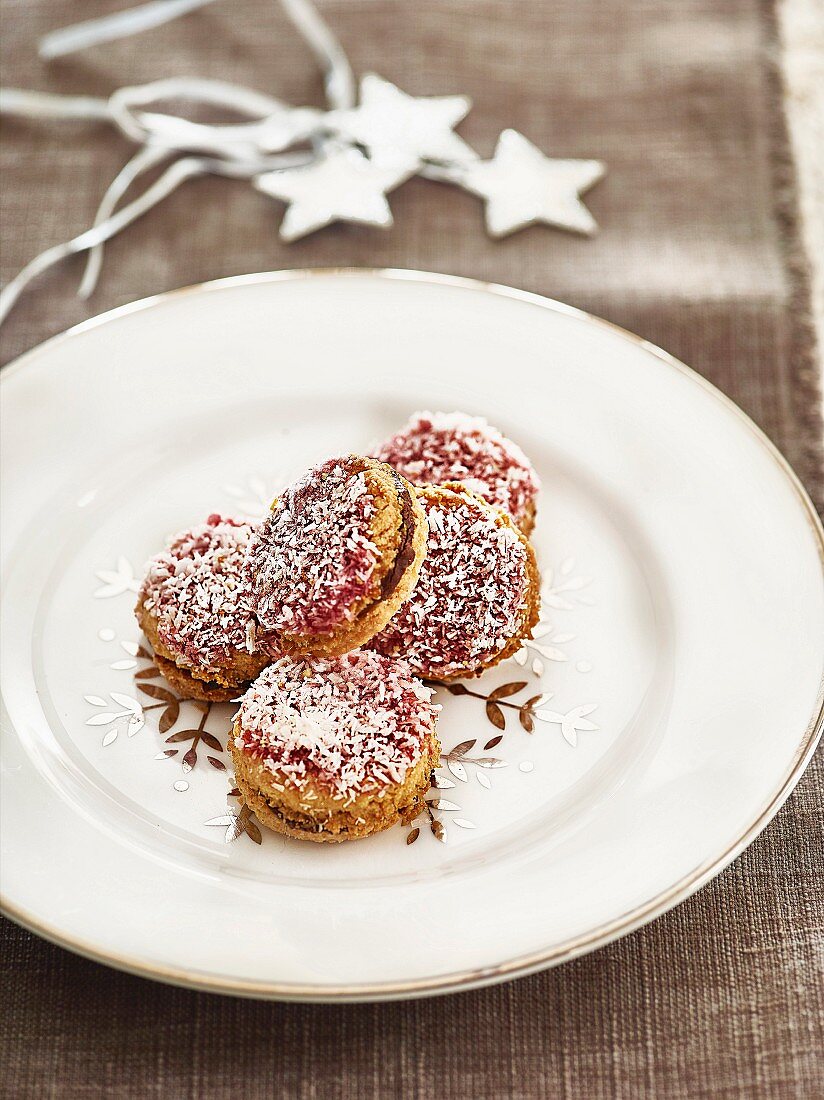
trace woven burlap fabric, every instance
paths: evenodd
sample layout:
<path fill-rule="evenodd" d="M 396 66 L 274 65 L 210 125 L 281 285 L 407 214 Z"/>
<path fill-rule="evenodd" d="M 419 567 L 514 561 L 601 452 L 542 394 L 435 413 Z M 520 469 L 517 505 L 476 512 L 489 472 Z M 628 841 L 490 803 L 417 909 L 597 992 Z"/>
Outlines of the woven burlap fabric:
<path fill-rule="evenodd" d="M 479 202 L 455 189 L 416 179 L 393 195 L 394 231 L 336 227 L 289 247 L 276 239 L 277 207 L 245 185 L 210 180 L 192 183 L 108 248 L 101 287 L 88 307 L 73 298 L 79 264 L 46 277 L 19 304 L 2 335 L 4 360 L 92 313 L 153 293 L 214 277 L 271 268 L 336 265 L 412 267 L 479 277 L 549 294 L 622 324 L 682 358 L 732 396 L 777 441 L 821 505 L 820 423 L 803 263 L 797 244 L 793 174 L 785 139 L 772 10 L 755 0 L 337 0 L 321 5 L 343 38 L 357 71 L 377 70 L 412 93 L 468 92 L 476 106 L 461 132 L 486 156 L 503 126 L 514 125 L 551 154 L 603 158 L 611 172 L 587 199 L 603 230 L 593 241 L 535 228 L 496 244 L 483 235 Z M 0 928 L 3 978 L 0 1091 L 11 1097 L 356 1097 L 393 1095 L 456 1098 L 813 1096 L 820 1093 L 824 1036 L 822 774 L 820 755 L 774 823 L 722 876 L 664 918 L 599 952 L 550 972 L 491 989 L 441 999 L 376 1006 L 287 1006 L 248 1002 L 167 988 L 80 960 L 6 923 Z M 237 80 L 298 102 L 320 102 L 320 81 L 305 50 L 269 0 L 226 0 L 157 32 L 45 66 L 34 58 L 34 40 L 46 30 L 115 7 L 104 1 L 4 0 L 3 83 L 105 95 L 117 86 L 183 73 Z M 38 251 L 87 227 L 104 186 L 129 153 L 127 143 L 102 126 L 7 123 L 3 142 L 2 271 L 4 281 Z"/>

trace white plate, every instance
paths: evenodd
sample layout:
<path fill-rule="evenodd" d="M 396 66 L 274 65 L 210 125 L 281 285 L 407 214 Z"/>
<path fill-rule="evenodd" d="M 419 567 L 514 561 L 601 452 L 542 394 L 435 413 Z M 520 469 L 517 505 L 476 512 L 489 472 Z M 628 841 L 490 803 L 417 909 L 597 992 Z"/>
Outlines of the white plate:
<path fill-rule="evenodd" d="M 101 961 L 166 980 L 239 994 L 316 999 L 381 998 L 455 989 L 522 974 L 592 949 L 662 913 L 716 874 L 765 826 L 797 781 L 821 731 L 824 657 L 823 537 L 810 502 L 782 458 L 740 411 L 703 380 L 653 347 L 607 324 L 536 296 L 435 275 L 346 273 L 280 273 L 232 279 L 116 310 L 38 348 L 9 369 L 3 380 L 3 698 L 2 886 L 7 913 L 41 934 Z M 422 406 L 484 414 L 524 446 L 544 480 L 535 539 L 545 577 L 544 634 L 529 650 L 469 687 L 484 696 L 501 684 L 527 680 L 528 686 L 500 702 L 507 724 L 499 744 L 483 698 L 445 696 L 440 732 L 446 750 L 470 739 L 475 745 L 440 774 L 455 786 L 438 792 L 458 809 L 439 809 L 447 843 L 438 842 L 425 821 L 411 846 L 400 828 L 358 843 L 323 847 L 245 832 L 227 844 L 234 820 L 223 751 L 199 741 L 196 768 L 183 771 L 184 741 L 166 743 L 173 732 L 196 728 L 201 715 L 187 704 L 168 733 L 159 734 L 157 701 L 139 691 L 133 673 L 146 667 L 131 609 L 141 564 L 167 534 L 214 511 L 254 511 L 299 470 L 318 458 L 368 445 Z M 545 692 L 531 735 L 519 724 L 518 703 Z M 230 707 L 209 713 L 205 728 L 224 745 Z"/>

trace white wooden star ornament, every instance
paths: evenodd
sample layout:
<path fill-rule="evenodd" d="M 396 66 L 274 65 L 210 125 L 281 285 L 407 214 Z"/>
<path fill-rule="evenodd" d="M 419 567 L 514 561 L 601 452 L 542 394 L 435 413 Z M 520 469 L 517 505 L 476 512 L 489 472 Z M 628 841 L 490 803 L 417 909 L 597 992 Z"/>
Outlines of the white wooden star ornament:
<path fill-rule="evenodd" d="M 502 237 L 532 224 L 539 223 L 591 236 L 597 229 L 597 223 L 579 197 L 602 178 L 606 170 L 604 163 L 593 160 L 550 159 L 519 132 L 509 128 L 501 133 L 492 159 L 487 161 L 478 160 L 461 169 L 456 175 L 460 185 L 485 200 L 485 217 L 487 230 L 493 237 Z"/>
<path fill-rule="evenodd" d="M 279 236 L 289 243 L 339 220 L 384 228 L 394 223 L 386 195 L 414 174 L 460 187 L 484 200 L 487 232 L 498 239 L 536 222 L 590 236 L 598 226 L 580 197 L 606 173 L 601 161 L 550 159 L 515 129 L 502 131 L 492 158 L 484 161 L 454 130 L 470 111 L 471 101 L 466 95 L 412 96 L 375 73 L 362 76 L 357 96 L 355 77 L 342 46 L 310 0 L 280 0 L 285 12 L 322 68 L 327 107 L 296 107 L 271 96 L 222 81 L 174 77 L 140 87 L 118 89 L 107 100 L 88 96 L 58 96 L 32 90 L 0 89 L 0 113 L 38 119 L 107 121 L 138 147 L 101 198 L 94 225 L 70 240 L 43 251 L 0 291 L 0 325 L 30 281 L 70 255 L 90 253 L 80 293 L 87 297 L 96 283 L 104 244 L 190 179 L 207 174 L 245 180 L 286 205 Z M 214 1 L 181 0 L 163 5 L 153 0 L 53 32 L 41 42 L 41 56 L 52 58 L 136 34 Z M 170 98 L 233 112 L 241 121 L 216 125 L 150 108 Z M 130 202 L 125 196 L 149 171 L 163 171 Z"/>
<path fill-rule="evenodd" d="M 433 161 L 441 163 L 461 163 L 476 159 L 478 155 L 452 130 L 471 109 L 471 99 L 463 95 L 414 97 L 407 94 L 390 82 L 375 74 L 365 74 L 360 83 L 360 105 L 349 109 L 331 111 L 327 116 L 327 125 L 338 135 L 365 147 L 368 151 L 392 150 L 415 157 L 420 161 Z"/>
<path fill-rule="evenodd" d="M 289 204 L 280 227 L 280 236 L 287 241 L 294 241 L 333 222 L 341 220 L 382 227 L 390 227 L 394 221 L 385 195 L 413 175 L 418 165 L 417 159 L 393 153 L 371 160 L 355 147 L 336 146 L 328 148 L 315 160 L 305 166 L 274 171 L 257 176 L 254 183 L 262 191 Z"/>

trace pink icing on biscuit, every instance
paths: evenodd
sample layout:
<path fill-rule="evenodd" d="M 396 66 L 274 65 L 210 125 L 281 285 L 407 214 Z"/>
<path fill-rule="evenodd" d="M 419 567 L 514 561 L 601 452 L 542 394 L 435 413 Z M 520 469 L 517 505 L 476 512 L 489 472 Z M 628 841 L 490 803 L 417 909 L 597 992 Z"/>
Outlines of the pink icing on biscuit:
<path fill-rule="evenodd" d="M 436 679 L 476 669 L 495 657 L 521 629 L 529 580 L 527 551 L 517 532 L 510 526 L 499 526 L 500 514 L 484 501 L 443 488 L 419 491 L 418 497 L 426 512 L 429 528 L 427 552 L 415 590 L 384 630 L 369 642 L 370 648 L 386 655 L 402 654 L 416 674 Z"/>
<path fill-rule="evenodd" d="M 389 464 L 415 485 L 442 485 L 450 481 L 463 483 L 473 492 L 506 511 L 517 523 L 521 523 L 540 488 L 540 482 L 534 469 L 521 449 L 481 418 L 473 418 L 459 412 L 447 413 L 418 412 L 413 415 L 401 431 L 378 446 L 373 456 Z"/>
<path fill-rule="evenodd" d="M 251 621 L 247 606 L 248 591 L 242 576 L 242 566 L 253 529 L 248 523 L 211 514 L 204 523 L 173 536 L 165 550 L 150 560 L 139 595 L 143 608 L 156 618 L 158 637 L 168 651 L 192 667 L 208 672 L 217 670 L 231 659 L 232 650 L 252 652 L 248 639 Z"/>
<path fill-rule="evenodd" d="M 424 741 L 433 730 L 437 708 L 430 703 L 432 691 L 413 677 L 404 662 L 389 660 L 374 653 L 360 650 L 332 659 L 293 660 L 284 656 L 265 669 L 244 695 L 236 721 L 235 746 L 299 787 L 309 780 L 322 784 L 337 796 L 351 800 L 362 792 L 402 782 L 409 768 L 420 758 Z"/>
<path fill-rule="evenodd" d="M 336 458 L 317 466 L 284 491 L 272 511 L 256 530 L 248 551 L 245 573 L 252 595 L 252 607 L 258 625 L 257 636 L 261 644 L 277 651 L 277 636 L 282 633 L 297 636 L 327 634 L 353 617 L 352 607 L 368 595 L 380 553 L 368 536 L 375 507 L 363 472 L 355 472 L 350 458 Z"/>

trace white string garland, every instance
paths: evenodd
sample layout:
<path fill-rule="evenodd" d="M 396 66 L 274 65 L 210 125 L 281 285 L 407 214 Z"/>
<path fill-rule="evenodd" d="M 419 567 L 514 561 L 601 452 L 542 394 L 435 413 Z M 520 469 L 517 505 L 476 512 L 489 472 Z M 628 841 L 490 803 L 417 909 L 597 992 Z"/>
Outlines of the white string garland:
<path fill-rule="evenodd" d="M 0 114 L 59 120 L 107 121 L 136 145 L 138 149 L 108 187 L 89 230 L 36 256 L 0 293 L 0 325 L 30 281 L 69 256 L 86 251 L 90 253 L 78 293 L 86 299 L 93 291 L 100 275 L 103 244 L 154 207 L 188 179 L 209 174 L 246 180 L 288 204 L 279 233 L 288 242 L 338 220 L 381 226 L 393 224 L 386 194 L 414 174 L 462 187 L 485 200 L 487 230 L 498 237 L 537 222 L 590 235 L 597 225 L 579 197 L 606 172 L 601 161 L 551 160 L 515 130 L 503 131 L 492 159 L 484 161 L 452 129 L 472 107 L 466 96 L 412 97 L 374 74 L 363 76 L 356 96 L 354 73 L 340 43 L 309 0 L 280 0 L 282 7 L 311 50 L 323 72 L 327 109 L 290 105 L 270 96 L 223 81 L 176 77 L 115 91 L 109 98 L 58 95 L 21 89 L 0 89 Z M 39 43 L 40 56 L 49 59 L 152 29 L 216 0 L 153 0 L 137 7 L 52 32 Z M 170 99 L 236 112 L 244 121 L 211 125 L 150 107 Z M 120 208 L 127 192 L 146 173 L 172 160 L 163 172 L 140 196 Z"/>

